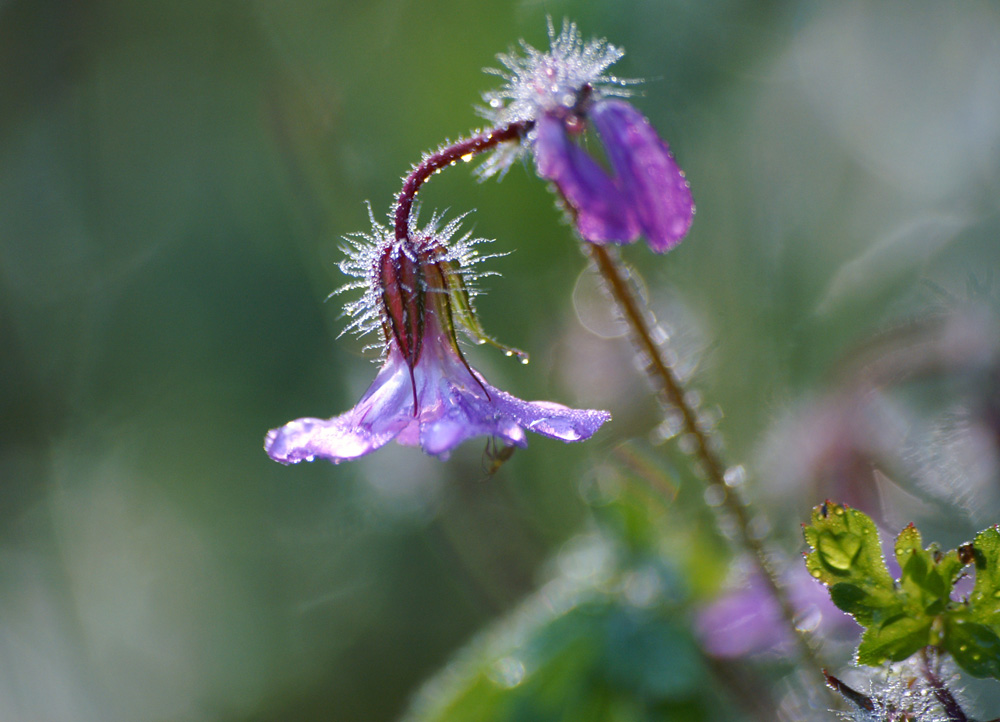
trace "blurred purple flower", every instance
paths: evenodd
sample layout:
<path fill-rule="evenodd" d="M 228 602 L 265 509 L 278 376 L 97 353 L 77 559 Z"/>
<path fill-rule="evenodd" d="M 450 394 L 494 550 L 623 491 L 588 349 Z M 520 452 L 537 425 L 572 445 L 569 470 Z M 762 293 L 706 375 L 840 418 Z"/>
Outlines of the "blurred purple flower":
<path fill-rule="evenodd" d="M 546 113 L 537 121 L 534 148 L 538 174 L 554 183 L 572 211 L 577 229 L 586 240 L 594 242 L 632 242 L 642 233 L 654 251 L 663 252 L 677 245 L 687 233 L 693 219 L 694 207 L 688 183 L 673 158 L 666 143 L 660 139 L 645 117 L 629 104 L 618 99 L 605 99 L 593 103 L 586 114 L 600 133 L 608 160 L 615 174 L 611 176 L 582 149 L 573 142 L 569 134 L 577 121 L 571 116 L 562 117 L 556 112 Z"/>
<path fill-rule="evenodd" d="M 617 96 L 626 96 L 628 82 L 604 74 L 624 53 L 600 39 L 584 44 L 574 24 L 565 23 L 557 36 L 550 22 L 550 51 L 545 54 L 522 42 L 523 55 L 509 53 L 498 56 L 507 71 L 493 71 L 506 81 L 503 87 L 484 96 L 488 106 L 480 111 L 495 124 L 519 123 L 534 124 L 527 142 L 534 154 L 539 175 L 553 182 L 564 200 L 582 237 L 591 242 L 632 242 L 642 233 L 653 250 L 661 253 L 677 245 L 687 233 L 693 220 L 694 206 L 688 182 L 665 143 L 642 114 Z M 573 136 L 582 134 L 590 121 L 601 138 L 611 173 L 573 141 Z M 480 171 L 483 176 L 504 172 L 517 155 L 503 147 Z"/>
<path fill-rule="evenodd" d="M 462 441 L 477 436 L 491 436 L 510 445 L 526 447 L 526 430 L 568 442 L 588 439 L 611 417 L 606 411 L 572 409 L 552 402 L 521 400 L 488 384 L 466 361 L 458 345 L 454 327 L 457 321 L 479 342 L 493 342 L 481 332 L 471 306 L 477 276 L 470 267 L 480 260 L 467 236 L 448 244 L 461 218 L 438 230 L 438 217 L 420 232 L 413 223 L 407 239 L 395 240 L 393 232 L 372 221 L 374 230 L 354 240 L 341 270 L 360 279 L 346 287 L 365 289 L 362 298 L 347 305 L 347 311 L 354 319 L 349 328 L 361 333 L 380 329 L 384 339 L 384 363 L 371 387 L 352 410 L 330 419 L 300 418 L 267 433 L 265 448 L 273 460 L 288 464 L 322 458 L 337 462 L 359 458 L 394 439 L 402 445 L 419 446 L 427 453 L 444 459 Z"/>
<path fill-rule="evenodd" d="M 763 653 L 781 653 L 791 648 L 793 643 L 787 624 L 782 618 L 780 607 L 759 575 L 754 574 L 740 586 L 710 603 L 696 615 L 695 630 L 709 654 L 723 659 Z M 785 577 L 784 583 L 792 605 L 798 617 L 797 623 L 804 628 L 819 628 L 824 639 L 844 637 L 861 630 L 852 618 L 833 605 L 826 587 L 812 578 L 802 565 L 795 565 Z"/>

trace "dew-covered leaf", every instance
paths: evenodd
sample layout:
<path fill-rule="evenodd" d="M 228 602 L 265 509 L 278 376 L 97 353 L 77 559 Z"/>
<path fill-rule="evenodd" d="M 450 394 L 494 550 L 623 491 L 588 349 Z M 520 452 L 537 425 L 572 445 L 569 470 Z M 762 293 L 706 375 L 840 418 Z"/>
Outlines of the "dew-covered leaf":
<path fill-rule="evenodd" d="M 892 549 L 901 570 L 899 580 L 892 580 L 882 558 L 878 534 L 871 520 L 859 511 L 828 502 L 814 509 L 810 525 L 804 526 L 804 536 L 810 547 L 805 564 L 814 577 L 828 586 L 832 601 L 865 628 L 856 656 L 861 664 L 873 665 L 904 660 L 926 646 L 934 646 L 951 654 L 957 664 L 973 676 L 1000 678 L 1000 532 L 995 526 L 978 534 L 973 542 L 957 549 L 943 553 L 934 543 L 925 548 L 920 533 L 912 523 L 902 530 Z M 968 565 L 974 564 L 976 577 L 971 595 L 966 599 L 956 599 L 954 587 Z"/>

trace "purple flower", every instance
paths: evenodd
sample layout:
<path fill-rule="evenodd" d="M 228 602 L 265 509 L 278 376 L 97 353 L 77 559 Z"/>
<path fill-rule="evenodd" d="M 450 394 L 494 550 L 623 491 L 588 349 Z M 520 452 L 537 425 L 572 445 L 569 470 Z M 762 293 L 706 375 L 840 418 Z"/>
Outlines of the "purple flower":
<path fill-rule="evenodd" d="M 710 655 L 722 658 L 729 658 L 768 653 L 784 653 L 793 646 L 792 637 L 777 602 L 762 578 L 756 573 L 752 573 L 739 588 L 734 589 L 713 601 L 700 611 L 695 618 L 695 631 Z M 827 589 L 808 574 L 803 565 L 795 565 L 785 576 L 783 582 L 800 625 L 804 628 L 820 628 L 825 638 L 854 638 L 859 628 L 852 618 L 837 608 L 830 599 Z"/>
<path fill-rule="evenodd" d="M 533 128 L 525 144 L 534 153 L 538 175 L 554 183 L 583 239 L 593 242 L 632 242 L 642 233 L 653 250 L 661 253 L 675 246 L 686 234 L 693 220 L 694 206 L 688 182 L 669 149 L 644 116 L 619 96 L 626 96 L 628 82 L 604 74 L 608 67 L 624 53 L 601 39 L 584 44 L 574 24 L 565 23 L 558 36 L 550 24 L 551 50 L 545 54 L 522 42 L 523 55 L 503 54 L 498 57 L 507 71 L 493 71 L 506 81 L 503 87 L 484 96 L 488 106 L 480 111 L 496 124 L 522 123 Z M 610 172 L 574 141 L 591 124 L 601 138 Z M 480 169 L 483 176 L 504 172 L 516 155 L 505 147 Z"/>
<path fill-rule="evenodd" d="M 268 432 L 264 447 L 272 459 L 287 464 L 323 457 L 336 463 L 364 456 L 394 439 L 402 445 L 419 446 L 427 453 L 444 459 L 462 441 L 477 436 L 491 436 L 510 445 L 526 447 L 526 430 L 568 442 L 588 439 L 611 417 L 606 411 L 572 409 L 553 402 L 526 402 L 492 386 L 467 363 L 458 345 L 454 324 L 459 323 L 476 341 L 494 343 L 481 330 L 471 308 L 477 275 L 470 267 L 480 260 L 467 236 L 449 243 L 461 218 L 438 230 L 437 216 L 421 232 L 413 225 L 407 239 L 395 240 L 393 233 L 372 220 L 374 232 L 352 239 L 348 260 L 340 265 L 345 272 L 360 279 L 346 288 L 364 288 L 364 296 L 346 307 L 353 320 L 349 328 L 362 333 L 380 328 L 384 341 L 384 363 L 372 385 L 353 409 L 330 419 L 301 418 Z M 508 355 L 519 352 L 506 348 Z"/>

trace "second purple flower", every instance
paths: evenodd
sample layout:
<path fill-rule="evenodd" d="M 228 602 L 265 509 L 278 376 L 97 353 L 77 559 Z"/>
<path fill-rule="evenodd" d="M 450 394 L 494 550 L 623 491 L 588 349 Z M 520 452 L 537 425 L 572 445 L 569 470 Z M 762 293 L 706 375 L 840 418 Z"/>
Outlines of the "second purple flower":
<path fill-rule="evenodd" d="M 493 71 L 506 81 L 500 89 L 486 94 L 483 115 L 499 125 L 522 123 L 532 128 L 525 143 L 533 153 L 539 175 L 553 183 L 564 200 L 580 235 L 587 241 L 629 243 L 643 234 L 654 251 L 663 252 L 677 245 L 689 231 L 695 209 L 689 185 L 670 150 L 643 115 L 621 97 L 627 95 L 627 82 L 606 74 L 606 69 L 623 55 L 622 51 L 600 39 L 584 43 L 574 24 L 565 23 L 558 36 L 550 25 L 550 52 L 544 53 L 522 42 L 523 55 L 510 53 L 498 56 L 506 71 Z M 504 172 L 521 149 L 503 145 L 481 170 L 483 176 Z M 590 125 L 600 136 L 609 170 L 575 141 Z"/>

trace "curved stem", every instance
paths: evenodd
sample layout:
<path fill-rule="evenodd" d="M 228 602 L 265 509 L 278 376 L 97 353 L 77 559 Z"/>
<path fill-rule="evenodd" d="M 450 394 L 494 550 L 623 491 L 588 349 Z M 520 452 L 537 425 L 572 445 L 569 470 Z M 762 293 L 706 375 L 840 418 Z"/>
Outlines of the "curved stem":
<path fill-rule="evenodd" d="M 426 156 L 407 176 L 397 200 L 394 217 L 394 231 L 397 240 L 403 240 L 408 233 L 413 202 L 420 188 L 431 176 L 447 166 L 455 164 L 460 160 L 467 160 L 504 142 L 520 139 L 530 129 L 532 122 L 517 122 L 495 129 L 491 129 L 441 148 L 437 151 Z"/>
<path fill-rule="evenodd" d="M 813 646 L 795 624 L 795 612 L 787 595 L 779 581 L 778 575 L 761 540 L 750 531 L 751 516 L 745 503 L 726 482 L 724 464 L 713 448 L 709 436 L 699 423 L 696 411 L 686 400 L 683 387 L 664 357 L 651 332 L 652 325 L 648 310 L 642 308 L 627 279 L 628 272 L 609 247 L 585 242 L 589 253 L 631 331 L 634 341 L 649 360 L 647 373 L 669 403 L 682 414 L 683 429 L 695 442 L 694 455 L 702 462 L 710 487 L 719 490 L 722 505 L 735 521 L 740 543 L 752 554 L 773 597 L 777 601 L 784 619 L 793 633 L 803 659 L 808 660 L 817 673 L 823 667 Z"/>

